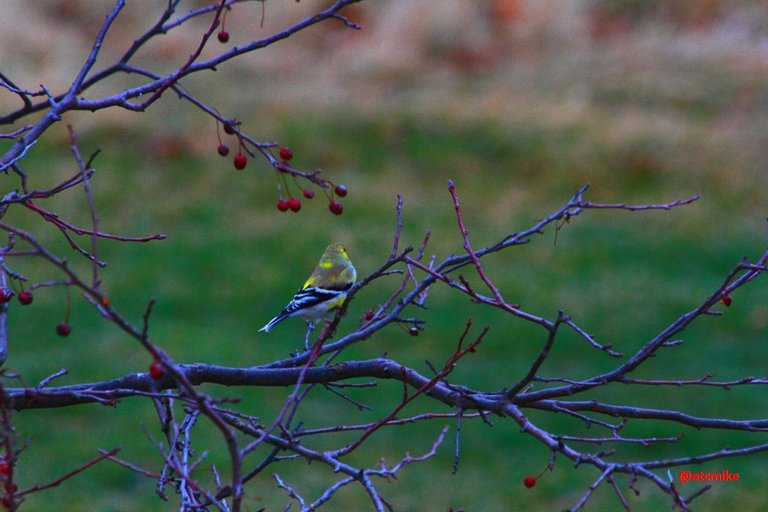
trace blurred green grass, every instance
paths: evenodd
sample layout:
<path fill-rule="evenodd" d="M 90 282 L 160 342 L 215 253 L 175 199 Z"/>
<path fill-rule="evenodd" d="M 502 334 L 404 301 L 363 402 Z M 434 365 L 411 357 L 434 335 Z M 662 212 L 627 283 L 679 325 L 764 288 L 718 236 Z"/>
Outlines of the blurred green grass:
<path fill-rule="evenodd" d="M 270 137 L 293 147 L 296 167 L 323 167 L 326 177 L 349 186 L 343 216 L 330 215 L 321 196 L 306 202 L 298 215 L 276 211 L 277 187 L 272 172 L 255 159 L 242 173 L 215 154 L 215 142 L 207 153 L 180 137 L 105 129 L 81 138 L 83 152 L 102 147 L 93 184 L 105 231 L 139 236 L 164 231 L 169 240 L 144 244 L 101 243 L 99 256 L 110 263 L 102 274 L 113 304 L 138 324 L 150 297 L 158 301 L 151 320 L 152 337 L 178 361 L 243 366 L 260 364 L 282 357 L 302 344 L 303 322 L 286 322 L 267 336 L 256 331 L 281 308 L 329 241 L 344 241 L 362 276 L 384 261 L 391 248 L 397 193 L 403 194 L 405 224 L 401 244 L 419 245 L 427 229 L 433 232 L 428 252 L 439 259 L 462 248 L 445 182 L 455 180 L 476 247 L 528 226 L 566 201 L 583 183 L 593 183 L 587 199 L 602 202 L 660 202 L 702 193 L 702 201 L 673 211 L 644 213 L 589 211 L 570 221 L 555 238 L 551 228 L 531 243 L 488 258 L 487 268 L 507 298 L 532 312 L 552 319 L 561 308 L 581 326 L 624 353 L 631 353 L 676 317 L 699 304 L 743 256 L 756 257 L 763 249 L 767 178 L 749 166 L 723 167 L 731 158 L 726 145 L 692 155 L 696 132 L 675 144 L 661 136 L 615 141 L 604 138 L 604 127 L 590 119 L 556 127 L 479 118 L 460 119 L 395 112 L 360 117 L 322 112 L 291 112 L 272 121 Z M 376 435 L 348 462 L 368 466 L 427 451 L 445 423 L 452 427 L 436 458 L 404 470 L 397 481 L 379 484 L 383 494 L 401 510 L 499 510 L 511 507 L 554 511 L 573 505 L 598 474 L 563 460 L 530 491 L 521 486 L 523 476 L 541 471 L 549 454 L 508 421 L 492 417 L 490 427 L 477 420 L 463 422 L 460 473 L 451 476 L 453 423 L 440 421 L 385 430 Z M 426 330 L 416 339 L 394 326 L 349 351 L 347 358 L 371 358 L 383 353 L 428 374 L 424 359 L 440 364 L 451 352 L 467 318 L 492 329 L 477 354 L 461 362 L 451 380 L 484 390 L 510 386 L 524 373 L 544 342 L 544 332 L 438 287 L 432 289 L 428 310 L 411 313 L 426 319 Z M 75 296 L 70 338 L 58 339 L 53 328 L 64 316 L 65 293 L 58 288 L 38 290 L 33 307 L 12 306 L 9 366 L 30 385 L 64 367 L 70 372 L 56 384 L 93 381 L 145 370 L 150 361 L 135 342 L 102 321 L 87 303 Z M 123 446 L 121 457 L 159 469 L 158 455 L 141 428 L 160 438 L 150 402 L 124 399 L 115 409 L 93 405 L 54 411 L 21 411 L 15 417 L 20 438 L 30 440 L 17 468 L 21 488 L 56 477 L 96 455 L 96 449 Z M 686 344 L 663 351 L 639 370 L 637 377 L 695 379 L 710 371 L 722 379 L 762 375 L 768 294 L 760 279 L 734 296 L 734 305 L 718 318 L 703 318 L 681 336 Z M 61 486 L 28 498 L 31 511 L 62 507 L 112 511 L 160 508 L 153 482 L 114 465 L 104 463 Z M 590 397 L 639 406 L 679 408 L 692 414 L 744 418 L 765 416 L 754 408 L 762 396 L 759 389 L 618 388 L 596 391 Z M 687 435 L 678 445 L 622 446 L 620 457 L 668 458 L 759 442 L 763 436 L 693 430 L 674 425 L 630 423 L 626 431 L 639 436 Z M 400 400 L 400 385 L 393 381 L 373 390 L 347 390 L 349 395 L 374 407 L 373 412 L 362 412 L 330 393 L 314 390 L 300 416 L 308 428 L 337 422 L 362 423 L 379 418 Z M 275 471 L 311 500 L 339 477 L 319 466 L 285 461 L 248 486 L 247 510 L 279 510 L 289 500 L 269 476 Z M 704 468 L 742 473 L 739 483 L 717 485 L 701 499 L 702 508 L 757 510 L 764 466 L 757 456 L 711 463 Z M 617 364 L 565 331 L 541 373 L 579 379 Z M 40 144 L 24 163 L 37 189 L 77 172 L 64 144 Z M 241 397 L 240 409 L 270 421 L 289 389 L 222 389 L 206 387 L 214 395 Z M 384 300 L 400 281 L 390 276 L 365 289 L 352 304 L 342 333 L 353 328 L 365 310 Z M 201 421 L 194 448 L 211 452 L 195 476 L 210 484 L 210 461 L 226 469 L 225 447 L 210 426 Z M 41 204 L 82 225 L 88 222 L 81 191 L 73 190 Z M 554 433 L 595 433 L 573 419 L 531 411 L 531 418 Z M 355 487 L 341 491 L 329 509 L 367 509 L 367 498 Z M 642 494 L 631 501 L 641 511 L 669 505 L 668 497 L 641 483 Z M 9 262 L 36 282 L 56 276 L 30 259 Z M 602 486 L 595 494 L 593 509 L 616 508 L 616 498 Z M 11 209 L 4 220 L 31 227 L 38 223 L 29 212 Z M 39 235 L 63 253 L 67 246 L 50 226 Z M 421 400 L 406 409 L 407 415 L 434 409 L 429 400 Z M 72 264 L 86 273 L 89 265 L 73 256 Z"/>

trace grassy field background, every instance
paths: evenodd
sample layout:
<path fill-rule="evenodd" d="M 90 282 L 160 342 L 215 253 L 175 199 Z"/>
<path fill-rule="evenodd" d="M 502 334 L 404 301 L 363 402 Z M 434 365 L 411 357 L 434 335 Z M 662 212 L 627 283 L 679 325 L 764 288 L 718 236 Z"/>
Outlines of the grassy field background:
<path fill-rule="evenodd" d="M 363 276 L 384 261 L 391 247 L 397 193 L 405 198 L 403 244 L 419 244 L 426 230 L 433 230 L 429 252 L 439 259 L 462 250 L 446 183 L 455 180 L 474 243 L 480 246 L 527 227 L 560 206 L 583 184 L 592 183 L 586 198 L 601 202 L 656 203 L 702 194 L 700 202 L 668 212 L 584 212 L 555 237 L 551 229 L 530 244 L 488 258 L 487 268 L 508 299 L 551 319 L 561 308 L 599 339 L 628 355 L 681 314 L 697 306 L 741 258 L 759 256 L 766 243 L 765 218 L 768 214 L 766 21 L 740 2 L 716 2 L 709 25 L 691 27 L 688 19 L 662 22 L 657 11 L 600 11 L 606 33 L 594 30 L 589 44 L 570 46 L 562 33 L 506 34 L 509 54 L 462 35 L 450 40 L 429 32 L 408 61 L 391 61 L 368 49 L 381 35 L 386 13 L 374 7 L 356 12 L 374 34 L 349 41 L 335 29 L 296 37 L 266 57 L 253 58 L 184 84 L 243 120 L 246 133 L 292 146 L 297 167 L 322 168 L 327 177 L 350 188 L 342 217 L 331 216 L 322 200 L 306 201 L 298 215 L 276 211 L 277 185 L 272 171 L 256 160 L 242 173 L 216 155 L 215 126 L 171 97 L 142 117 L 118 112 L 94 120 L 83 113 L 64 120 L 79 128 L 84 153 L 101 147 L 94 187 L 104 230 L 134 235 L 166 232 L 168 240 L 149 244 L 102 243 L 105 282 L 114 305 L 138 323 L 149 298 L 157 299 L 151 334 L 176 360 L 248 367 L 283 357 L 302 344 L 303 322 L 287 322 L 267 336 L 256 332 L 284 304 L 329 241 L 343 241 Z M 549 454 L 506 419 L 492 418 L 493 425 L 464 421 L 459 473 L 451 475 L 453 423 L 440 421 L 382 431 L 349 461 L 368 466 L 427 451 L 445 424 L 450 433 L 435 459 L 403 470 L 399 479 L 380 486 L 398 510 L 560 510 L 574 505 L 597 473 L 561 459 L 533 490 L 524 489 L 522 479 L 543 469 Z M 439 364 L 451 352 L 467 318 L 492 329 L 478 352 L 461 363 L 451 380 L 480 389 L 498 389 L 519 379 L 545 340 L 542 331 L 470 302 L 445 288 L 433 288 L 429 310 L 412 312 L 426 320 L 426 330 L 416 339 L 393 326 L 348 352 L 348 359 L 370 358 L 382 353 L 427 373 L 426 359 Z M 64 290 L 40 289 L 31 308 L 11 307 L 9 367 L 31 385 L 64 367 L 70 372 L 55 383 L 92 382 L 146 369 L 150 361 L 134 342 L 101 320 L 87 303 L 75 297 L 70 338 L 58 338 L 53 329 L 64 317 Z M 160 469 L 158 452 L 142 429 L 159 438 L 152 404 L 135 398 L 113 407 L 79 406 L 64 410 L 18 412 L 15 418 L 19 438 L 30 441 L 16 469 L 21 488 L 58 476 L 96 455 L 96 448 L 122 447 L 121 457 Z M 765 375 L 768 292 L 762 277 L 737 293 L 722 317 L 703 318 L 683 334 L 684 345 L 665 350 L 638 371 L 636 377 L 694 379 L 710 372 L 722 380 Z M 28 510 L 79 509 L 118 511 L 163 509 L 152 482 L 115 465 L 103 464 L 54 489 L 28 498 Z M 623 387 L 598 391 L 589 396 L 615 403 L 678 409 L 696 416 L 765 418 L 761 388 L 712 389 Z M 622 448 L 616 459 L 676 457 L 765 442 L 765 435 L 695 430 L 672 424 L 631 422 L 626 433 L 639 436 L 686 435 L 679 444 Z M 758 455 L 685 468 L 741 473 L 740 482 L 717 484 L 699 500 L 701 510 L 763 510 L 764 455 Z M 301 419 L 309 426 L 374 421 L 401 399 L 398 383 L 383 383 L 379 389 L 349 391 L 374 409 L 366 413 L 319 389 L 309 397 Z M 63 123 L 24 160 L 35 188 L 43 188 L 75 173 Z M 562 335 L 541 373 L 548 376 L 585 377 L 616 364 L 573 336 Z M 337 478 L 323 467 L 288 460 L 272 469 L 311 500 Z M 239 396 L 241 409 L 269 421 L 288 389 L 209 389 L 214 396 Z M 282 510 L 289 499 L 268 475 L 248 486 L 247 510 Z M 343 335 L 365 311 L 386 298 L 399 280 L 379 280 L 352 302 Z M 196 476 L 210 483 L 209 464 L 225 465 L 225 447 L 206 423 L 198 425 L 198 450 L 211 450 Z M 82 194 L 73 190 L 44 203 L 70 221 L 88 224 Z M 11 209 L 3 220 L 32 228 L 64 254 L 67 245 L 51 226 L 41 228 L 29 212 Z M 595 433 L 573 419 L 531 412 L 531 419 L 554 433 Z M 367 510 L 366 496 L 353 486 L 339 493 L 328 510 Z M 632 510 L 652 510 L 669 506 L 669 499 L 642 482 Z M 518 24 L 552 28 L 563 15 L 553 6 L 549 24 L 539 21 L 542 14 L 524 1 Z M 57 276 L 33 260 L 17 259 L 12 267 L 39 282 Z M 591 500 L 591 510 L 617 509 L 618 501 L 602 486 Z M 729 39 L 721 35 L 735 18 L 748 26 L 750 37 Z M 322 66 L 309 66 L 317 52 L 335 43 L 339 51 Z M 449 2 L 436 24 L 456 18 L 456 2 Z M 434 409 L 423 399 L 406 410 L 410 414 Z M 362 63 L 341 64 L 349 55 L 361 55 Z M 307 49 L 316 41 L 329 41 L 320 49 Z M 87 272 L 85 263 L 72 256 L 73 264 Z M 280 23 L 280 9 L 266 23 Z M 634 21 L 622 29 L 622 15 Z M 246 79 L 251 87 L 232 87 Z"/>

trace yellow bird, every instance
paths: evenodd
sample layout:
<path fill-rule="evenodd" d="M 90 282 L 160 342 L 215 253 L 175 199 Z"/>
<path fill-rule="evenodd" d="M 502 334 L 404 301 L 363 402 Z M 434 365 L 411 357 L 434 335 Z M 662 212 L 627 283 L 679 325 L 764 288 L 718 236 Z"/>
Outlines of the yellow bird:
<path fill-rule="evenodd" d="M 258 331 L 263 332 L 268 332 L 277 324 L 288 317 L 301 316 L 311 324 L 315 321 L 324 317 L 332 310 L 339 307 L 343 304 L 349 290 L 354 284 L 356 280 L 356 270 L 349 258 L 342 244 L 330 244 L 325 250 L 317 266 L 301 288 L 294 296 L 288 305 L 275 317 Z"/>

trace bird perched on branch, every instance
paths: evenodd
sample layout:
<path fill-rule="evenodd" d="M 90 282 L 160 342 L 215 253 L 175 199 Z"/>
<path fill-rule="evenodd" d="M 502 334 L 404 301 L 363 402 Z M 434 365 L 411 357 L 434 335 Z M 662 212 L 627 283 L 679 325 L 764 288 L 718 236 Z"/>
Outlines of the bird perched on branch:
<path fill-rule="evenodd" d="M 343 304 L 349 290 L 354 284 L 356 280 L 356 270 L 349 258 L 342 244 L 331 244 L 325 250 L 317 266 L 301 288 L 286 307 L 263 327 L 258 331 L 267 333 L 277 324 L 288 317 L 301 316 L 310 324 L 310 330 L 315 321 L 324 317 L 332 310 L 339 307 Z"/>

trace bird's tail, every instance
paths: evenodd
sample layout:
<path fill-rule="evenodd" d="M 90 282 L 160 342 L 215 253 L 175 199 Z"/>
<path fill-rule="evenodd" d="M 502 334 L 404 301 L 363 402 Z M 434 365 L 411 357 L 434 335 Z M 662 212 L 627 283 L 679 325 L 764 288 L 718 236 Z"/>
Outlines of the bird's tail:
<path fill-rule="evenodd" d="M 275 317 L 259 330 L 259 332 L 269 332 L 272 328 L 283 320 L 289 316 L 282 313 Z"/>

